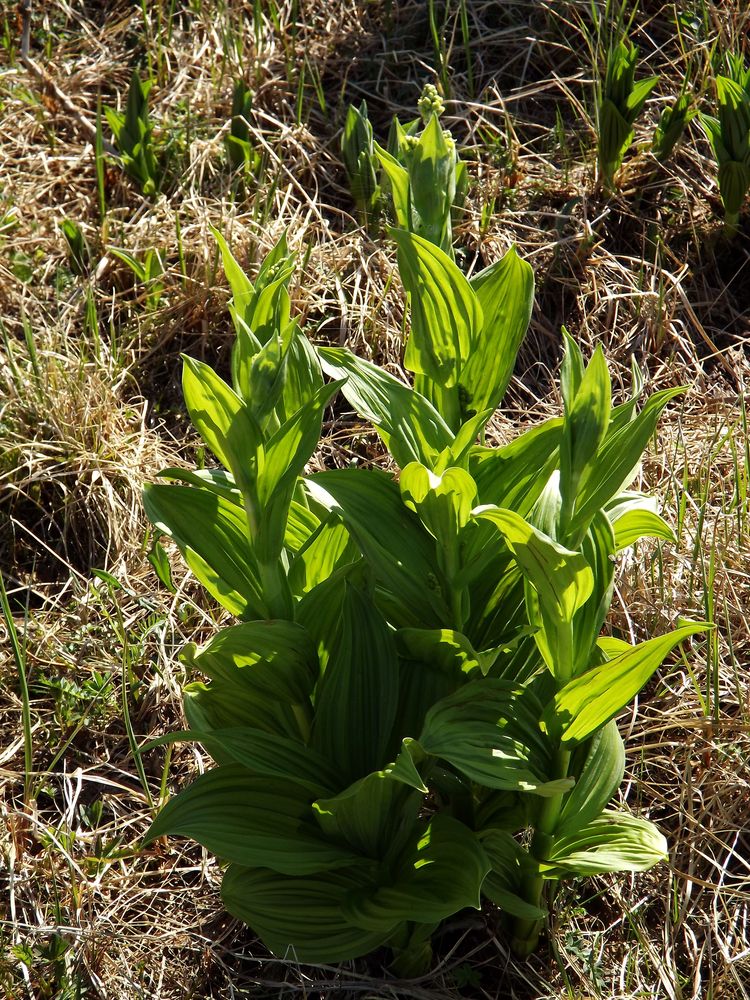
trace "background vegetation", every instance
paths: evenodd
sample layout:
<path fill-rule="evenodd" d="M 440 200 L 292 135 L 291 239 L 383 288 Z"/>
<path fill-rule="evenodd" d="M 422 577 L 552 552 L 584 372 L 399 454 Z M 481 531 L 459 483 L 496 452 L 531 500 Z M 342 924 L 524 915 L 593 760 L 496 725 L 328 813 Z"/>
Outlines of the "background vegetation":
<path fill-rule="evenodd" d="M 0 659 L 2 826 L 0 830 L 0 981 L 7 997 L 472 997 L 747 997 L 750 993 L 750 769 L 748 498 L 750 459 L 746 414 L 750 327 L 750 228 L 746 211 L 732 242 L 723 233 L 715 159 L 697 119 L 663 164 L 648 152 L 656 121 L 685 84 L 700 108 L 711 113 L 720 54 L 747 46 L 750 12 L 744 2 L 641 3 L 629 31 L 640 52 L 639 75 L 662 74 L 634 125 L 635 139 L 611 193 L 596 184 L 596 81 L 604 74 L 610 33 L 622 13 L 610 2 L 422 0 L 108 3 L 54 1 L 44 5 L 6 4 L 0 15 L 0 558 L 8 595 Z M 384 144 L 393 113 L 409 120 L 425 82 L 437 84 L 470 178 L 465 211 L 454 234 L 469 269 L 492 262 L 514 241 L 537 273 L 536 309 L 506 400 L 490 427 L 497 442 L 561 409 L 554 388 L 564 322 L 588 353 L 599 343 L 625 388 L 634 356 L 651 391 L 685 383 L 691 390 L 666 411 L 642 474 L 642 489 L 658 494 L 679 539 L 677 546 L 642 545 L 617 580 L 622 626 L 634 641 L 671 627 L 678 613 L 718 623 L 701 662 L 673 661 L 621 721 L 628 753 L 624 798 L 668 835 L 671 861 L 642 876 L 595 878 L 559 896 L 556 945 L 522 963 L 512 958 L 492 911 L 454 922 L 436 944 L 442 958 L 428 978 L 404 985 L 385 979 L 377 961 L 321 971 L 274 959 L 219 907 L 217 866 L 194 844 L 174 839 L 135 853 L 157 803 L 209 763 L 195 746 L 135 756 L 135 746 L 180 726 L 181 644 L 213 635 L 220 613 L 176 559 L 170 591 L 157 576 L 139 491 L 161 467 L 201 461 L 197 438 L 188 431 L 179 388 L 181 350 L 228 372 L 232 324 L 211 224 L 223 231 L 250 274 L 284 231 L 301 260 L 292 284 L 293 309 L 320 343 L 343 344 L 398 371 L 405 309 L 394 275 L 395 248 L 361 230 L 341 159 L 340 136 L 348 105 L 366 99 L 376 138 Z M 380 461 L 377 441 L 341 403 L 314 464 L 318 468 Z M 112 156 L 113 108 L 125 112 L 134 69 L 147 84 L 138 94 L 150 150 L 122 166 Z"/>

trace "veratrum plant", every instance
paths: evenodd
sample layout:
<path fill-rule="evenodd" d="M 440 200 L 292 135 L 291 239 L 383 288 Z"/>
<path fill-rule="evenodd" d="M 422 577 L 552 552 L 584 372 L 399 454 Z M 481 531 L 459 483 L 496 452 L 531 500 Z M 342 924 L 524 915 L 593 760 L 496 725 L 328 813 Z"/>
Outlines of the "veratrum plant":
<path fill-rule="evenodd" d="M 152 197 L 158 192 L 161 182 L 160 172 L 153 144 L 153 124 L 150 118 L 148 107 L 148 95 L 152 85 L 151 81 L 142 82 L 134 69 L 131 79 L 125 113 L 121 113 L 112 108 L 105 108 L 105 114 L 113 134 L 117 150 L 121 157 L 126 172 L 138 185 L 145 196 Z"/>
<path fill-rule="evenodd" d="M 730 233 L 737 229 L 741 209 L 750 184 L 750 70 L 745 67 L 743 58 L 738 54 L 728 56 L 729 76 L 716 76 L 715 82 L 718 108 L 718 119 L 702 113 L 700 120 L 711 145 L 719 167 L 718 181 L 725 212 L 725 223 Z"/>
<path fill-rule="evenodd" d="M 226 139 L 226 150 L 232 169 L 236 171 L 242 169 L 253 173 L 259 164 L 259 158 L 251 142 L 248 121 L 252 108 L 252 95 L 244 80 L 238 79 L 234 85 L 232 103 L 230 131 Z"/>
<path fill-rule="evenodd" d="M 352 194 L 367 231 L 373 232 L 377 222 L 381 206 L 382 190 L 378 181 L 379 162 L 375 154 L 372 126 L 368 117 L 366 102 L 363 100 L 358 108 L 352 105 L 348 110 L 341 141 L 341 151 Z"/>
<path fill-rule="evenodd" d="M 659 77 L 654 76 L 635 82 L 635 74 L 638 52 L 637 48 L 625 38 L 608 51 L 605 79 L 600 88 L 597 111 L 598 115 L 597 127 L 598 159 L 600 177 L 606 188 L 611 186 L 634 136 L 633 125 L 651 92 L 657 84 Z"/>
<path fill-rule="evenodd" d="M 686 93 L 681 93 L 671 105 L 663 110 L 655 130 L 652 145 L 652 151 L 657 160 L 663 162 L 669 157 L 682 136 L 686 126 L 695 116 L 697 112 L 692 106 L 691 97 Z"/>
<path fill-rule="evenodd" d="M 202 647 L 183 650 L 183 661 L 209 679 L 187 685 L 184 704 L 190 730 L 158 740 L 198 739 L 217 764 L 164 806 L 146 838 L 179 833 L 197 840 L 227 863 L 221 894 L 228 910 L 249 924 L 275 954 L 313 963 L 339 962 L 387 944 L 399 975 L 415 975 L 430 965 L 430 936 L 442 920 L 487 898 L 506 911 L 516 952 L 533 950 L 557 881 L 589 873 L 645 870 L 666 856 L 665 839 L 649 822 L 609 805 L 623 776 L 624 750 L 614 721 L 676 644 L 705 626 L 693 623 L 635 645 L 601 634 L 612 598 L 616 555 L 642 536 L 673 537 L 649 499 L 628 490 L 662 408 L 680 389 L 658 393 L 641 406 L 638 378 L 631 399 L 614 407 L 603 353 L 597 349 L 588 366 L 568 337 L 562 375 L 564 413 L 495 450 L 475 443 L 502 396 L 530 310 L 534 279 L 513 250 L 470 283 L 446 254 L 420 236 L 396 230 L 403 282 L 411 288 L 412 326 L 405 354 L 426 387 L 461 386 L 474 403 L 445 417 L 426 395 L 343 348 L 312 349 L 289 317 L 289 256 L 282 240 L 251 284 L 220 239 L 238 336 L 231 387 L 205 365 L 186 358 L 182 383 L 191 420 L 223 468 L 164 473 L 178 485 L 147 485 L 144 505 L 156 528 L 173 539 L 202 585 L 237 619 Z M 324 406 L 339 388 L 362 418 L 372 422 L 401 472 L 350 467 L 303 475 L 318 440 Z"/>
<path fill-rule="evenodd" d="M 420 119 L 403 126 L 394 118 L 388 151 L 375 143 L 374 148 L 389 184 L 398 226 L 433 243 L 453 258 L 453 211 L 464 202 L 467 186 L 466 164 L 458 157 L 455 141 L 447 130 L 441 127 L 439 118 L 445 108 L 435 87 L 428 83 L 418 103 L 423 129 L 418 131 Z"/>

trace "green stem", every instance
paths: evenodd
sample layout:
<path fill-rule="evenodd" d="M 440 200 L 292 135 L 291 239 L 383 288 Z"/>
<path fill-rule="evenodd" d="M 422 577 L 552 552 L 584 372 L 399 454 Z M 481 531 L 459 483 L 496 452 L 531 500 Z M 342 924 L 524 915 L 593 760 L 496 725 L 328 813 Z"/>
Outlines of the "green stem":
<path fill-rule="evenodd" d="M 294 620 L 294 606 L 290 588 L 282 566 L 279 561 L 258 564 L 263 596 L 269 619 L 277 619 Z"/>
<path fill-rule="evenodd" d="M 544 799 L 529 851 L 532 861 L 538 864 L 547 860 L 552 844 L 554 832 L 559 820 L 565 793 Z M 536 949 L 540 932 L 544 923 L 543 919 L 527 919 L 517 918 L 513 926 L 511 946 L 515 954 L 521 957 L 527 957 Z M 545 889 L 552 880 L 545 880 L 537 869 L 525 877 L 523 884 L 521 894 L 526 901 L 535 906 L 545 909 Z M 564 778 L 568 776 L 571 753 L 560 749 L 556 755 L 555 777 Z"/>
<path fill-rule="evenodd" d="M 727 238 L 732 239 L 736 236 L 739 226 L 739 212 L 731 212 L 725 209 L 724 228 Z"/>

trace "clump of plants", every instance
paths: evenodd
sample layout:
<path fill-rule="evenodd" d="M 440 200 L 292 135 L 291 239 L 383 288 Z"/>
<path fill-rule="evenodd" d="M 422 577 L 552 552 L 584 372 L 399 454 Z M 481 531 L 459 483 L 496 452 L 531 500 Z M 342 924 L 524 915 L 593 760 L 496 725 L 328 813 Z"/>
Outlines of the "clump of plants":
<path fill-rule="evenodd" d="M 622 165 L 625 154 L 632 143 L 634 134 L 634 123 L 659 79 L 658 75 L 635 81 L 635 75 L 638 57 L 638 48 L 625 37 L 608 50 L 605 78 L 600 84 L 597 105 L 597 148 L 600 179 L 606 188 L 612 188 L 616 174 Z"/>
<path fill-rule="evenodd" d="M 155 527 L 176 543 L 196 577 L 237 622 L 221 629 L 203 646 L 183 649 L 182 662 L 201 677 L 185 687 L 187 730 L 156 741 L 199 740 L 217 764 L 165 805 L 145 839 L 174 834 L 192 837 L 223 860 L 223 905 L 252 928 L 273 953 L 309 963 L 334 963 L 389 947 L 397 975 L 417 975 L 431 964 L 431 936 L 444 919 L 489 899 L 504 912 L 509 938 L 519 956 L 533 952 L 559 882 L 593 873 L 647 870 L 667 855 L 666 839 L 649 821 L 611 803 L 623 778 L 624 748 L 615 720 L 677 644 L 706 627 L 694 622 L 634 645 L 605 631 L 618 555 L 641 537 L 673 538 L 652 500 L 630 489 L 662 408 L 681 390 L 667 389 L 644 400 L 636 372 L 632 397 L 615 406 L 603 352 L 597 348 L 588 364 L 567 334 L 561 376 L 563 413 L 496 449 L 482 444 L 484 428 L 504 394 L 531 311 L 534 276 L 514 250 L 468 281 L 446 252 L 420 234 L 395 229 L 400 274 L 411 301 L 411 327 L 403 355 L 413 386 L 343 348 L 313 348 L 291 316 L 288 286 L 294 263 L 282 239 L 250 282 L 220 236 L 236 334 L 230 385 L 203 362 L 185 357 L 182 388 L 193 425 L 219 463 L 214 469 L 166 469 L 163 482 L 145 487 L 144 504 Z M 304 474 L 319 441 L 325 408 L 338 392 L 376 429 L 399 472 L 351 467 Z"/>
<path fill-rule="evenodd" d="M 105 115 L 113 134 L 115 146 L 121 158 L 124 169 L 146 197 L 154 197 L 160 189 L 162 174 L 157 155 L 153 134 L 153 125 L 148 106 L 148 96 L 152 86 L 152 80 L 142 81 L 135 69 L 131 78 L 125 111 L 121 112 L 113 108 L 105 108 Z"/>
<path fill-rule="evenodd" d="M 359 107 L 351 105 L 348 109 L 341 141 L 342 157 L 348 178 L 352 195 L 363 222 L 367 230 L 374 233 L 382 206 L 382 189 L 378 180 L 379 164 L 376 156 L 372 125 L 369 120 L 366 103 L 363 99 Z"/>
<path fill-rule="evenodd" d="M 746 68 L 742 55 L 730 53 L 727 58 L 728 76 L 718 75 L 715 80 L 718 117 L 701 114 L 700 119 L 718 164 L 718 182 L 725 213 L 725 225 L 731 234 L 737 229 L 741 209 L 750 186 L 750 69 Z"/>
<path fill-rule="evenodd" d="M 663 110 L 656 127 L 652 142 L 652 151 L 657 160 L 661 162 L 667 160 L 682 137 L 687 124 L 694 118 L 697 112 L 688 93 L 683 91 L 670 105 Z"/>
<path fill-rule="evenodd" d="M 253 100 L 252 93 L 244 80 L 240 78 L 236 81 L 233 89 L 230 128 L 225 140 L 225 146 L 229 162 L 234 172 L 240 171 L 246 174 L 252 174 L 256 172 L 259 166 L 260 158 L 251 140 L 249 121 L 252 110 Z"/>
<path fill-rule="evenodd" d="M 349 107 L 342 139 L 342 153 L 352 192 L 365 223 L 372 233 L 383 206 L 384 192 L 390 191 L 393 215 L 399 227 L 426 239 L 453 258 L 453 217 L 465 199 L 468 182 L 465 163 L 459 157 L 453 137 L 439 122 L 445 106 L 433 84 L 426 84 L 418 103 L 419 117 L 403 125 L 394 117 L 386 150 L 375 141 L 365 102 L 358 108 Z"/>

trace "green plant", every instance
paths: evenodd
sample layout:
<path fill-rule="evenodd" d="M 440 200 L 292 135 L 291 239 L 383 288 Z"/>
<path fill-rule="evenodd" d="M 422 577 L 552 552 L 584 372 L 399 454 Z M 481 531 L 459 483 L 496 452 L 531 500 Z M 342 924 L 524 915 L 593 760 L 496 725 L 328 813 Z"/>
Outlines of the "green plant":
<path fill-rule="evenodd" d="M 683 91 L 669 107 L 665 108 L 661 115 L 654 133 L 652 144 L 652 151 L 657 160 L 663 162 L 670 156 L 674 148 L 681 138 L 686 126 L 695 116 L 697 112 L 692 106 L 691 97 Z"/>
<path fill-rule="evenodd" d="M 60 222 L 60 230 L 66 242 L 71 269 L 74 273 L 80 275 L 86 273 L 90 259 L 90 251 L 85 237 L 79 224 L 70 219 L 65 219 Z"/>
<path fill-rule="evenodd" d="M 359 109 L 352 104 L 348 109 L 341 141 L 341 152 L 353 197 L 367 229 L 372 232 L 377 223 L 381 205 L 382 192 L 378 179 L 379 162 L 375 153 L 372 126 L 368 117 L 366 101 L 362 100 Z"/>
<path fill-rule="evenodd" d="M 125 171 L 138 185 L 145 197 L 153 197 L 159 191 L 162 179 L 153 141 L 153 123 L 149 115 L 148 102 L 148 95 L 152 85 L 150 80 L 143 82 L 135 69 L 131 77 L 125 113 L 120 112 L 112 108 L 105 108 L 105 115 L 113 133 L 115 145 L 121 157 Z"/>
<path fill-rule="evenodd" d="M 534 287 L 530 269 L 513 251 L 469 282 L 447 255 L 421 236 L 398 230 L 399 266 L 411 298 L 412 322 L 405 356 L 426 394 L 343 348 L 312 349 L 288 314 L 291 259 L 282 240 L 250 283 L 219 236 L 237 335 L 230 387 L 208 365 L 186 358 L 182 373 L 186 404 L 194 425 L 223 468 L 164 472 L 177 485 L 148 485 L 143 498 L 155 528 L 174 540 L 198 580 L 240 622 L 220 630 L 203 648 L 186 647 L 182 661 L 207 676 L 184 690 L 188 731 L 161 738 L 148 747 L 187 738 L 201 741 L 218 764 L 164 806 L 146 841 L 171 832 L 193 837 L 228 863 L 221 891 L 226 908 L 249 924 L 273 952 L 307 962 L 338 962 L 389 945 L 399 975 L 416 975 L 430 963 L 432 933 L 440 921 L 486 897 L 506 911 L 516 952 L 533 951 L 556 883 L 581 874 L 648 868 L 666 856 L 665 839 L 649 822 L 608 806 L 622 779 L 625 752 L 614 720 L 677 643 L 705 627 L 694 622 L 634 646 L 602 633 L 613 592 L 615 555 L 644 535 L 673 538 L 649 499 L 628 490 L 662 409 L 681 389 L 659 392 L 640 407 L 640 378 L 630 399 L 614 407 L 604 355 L 598 348 L 587 367 L 568 334 L 561 376 L 564 413 L 495 450 L 475 443 L 503 394 L 529 316 Z M 303 475 L 319 437 L 325 405 L 339 389 L 359 415 L 373 423 L 401 473 L 348 467 Z"/>
<path fill-rule="evenodd" d="M 257 169 L 260 159 L 251 142 L 249 120 L 252 109 L 252 94 L 243 79 L 238 79 L 234 85 L 232 103 L 230 131 L 225 142 L 227 153 L 231 166 L 234 171 L 241 169 L 253 174 Z"/>
<path fill-rule="evenodd" d="M 418 104 L 421 117 L 404 126 L 394 118 L 387 150 L 375 143 L 374 148 L 389 183 L 395 216 L 399 227 L 424 238 L 437 246 L 450 257 L 454 257 L 453 238 L 453 217 L 455 210 L 463 204 L 468 184 L 466 165 L 458 156 L 455 141 L 447 130 L 441 127 L 439 119 L 445 107 L 435 87 L 427 83 Z"/>
<path fill-rule="evenodd" d="M 165 270 L 161 254 L 157 249 L 148 249 L 144 255 L 143 261 L 138 260 L 135 256 L 128 251 L 112 247 L 109 252 L 128 266 L 136 279 L 145 288 L 145 302 L 147 311 L 152 312 L 158 307 L 164 288 L 164 281 L 161 280 Z"/>
<path fill-rule="evenodd" d="M 700 120 L 715 155 L 719 169 L 718 175 L 719 187 L 725 212 L 725 223 L 730 234 L 737 229 L 741 209 L 750 184 L 750 69 L 746 69 L 742 55 L 730 53 L 727 57 L 729 76 L 718 75 L 715 80 L 718 109 L 718 119 L 701 113 Z"/>
<path fill-rule="evenodd" d="M 635 82 L 638 49 L 624 37 L 608 51 L 605 79 L 599 86 L 597 109 L 597 131 L 598 159 L 600 178 L 606 187 L 612 187 L 615 175 L 621 166 L 626 152 L 633 140 L 633 125 L 651 92 L 657 84 L 659 77 L 654 76 Z"/>

